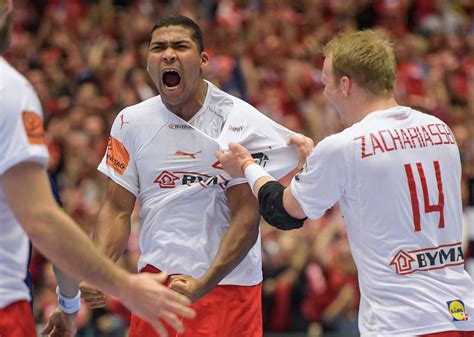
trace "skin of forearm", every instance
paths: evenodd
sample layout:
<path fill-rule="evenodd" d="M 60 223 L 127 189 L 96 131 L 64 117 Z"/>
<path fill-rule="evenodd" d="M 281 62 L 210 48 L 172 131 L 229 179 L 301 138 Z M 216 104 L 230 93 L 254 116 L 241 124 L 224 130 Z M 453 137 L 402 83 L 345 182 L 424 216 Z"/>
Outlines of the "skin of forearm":
<path fill-rule="evenodd" d="M 223 238 L 213 261 L 208 270 L 200 279 L 205 284 L 208 291 L 218 284 L 219 282 L 243 260 L 258 238 L 259 228 L 258 220 L 253 219 L 253 221 L 243 224 L 236 221 L 235 224 L 231 224 Z"/>
<path fill-rule="evenodd" d="M 33 224 L 29 228 L 37 228 L 27 232 L 34 245 L 61 270 L 76 279 L 83 279 L 92 284 L 94 284 L 103 291 L 116 296 L 120 296 L 120 290 L 125 285 L 121 284 L 125 278 L 125 272 L 115 267 L 114 264 L 102 255 L 98 251 L 87 237 L 67 215 L 57 209 L 53 203 L 53 207 L 49 211 L 45 211 L 35 215 L 36 220 L 32 220 Z M 74 261 L 74 263 L 66 262 L 68 261 Z"/>
<path fill-rule="evenodd" d="M 93 234 L 93 242 L 101 252 L 115 262 L 122 256 L 127 246 L 130 233 L 130 228 L 131 226 L 129 213 L 114 211 L 110 204 L 106 203 L 102 208 L 99 213 Z"/>
<path fill-rule="evenodd" d="M 228 195 L 228 203 L 230 211 L 230 225 L 221 242 L 215 257 L 208 270 L 200 279 L 206 286 L 207 290 L 211 289 L 241 262 L 255 243 L 258 237 L 259 231 L 259 223 L 260 217 L 258 211 L 258 203 L 252 196 L 250 189 L 247 185 L 238 185 L 229 188 Z"/>
<path fill-rule="evenodd" d="M 23 228 L 33 243 L 44 256 L 65 273 L 76 279 L 84 279 L 107 292 L 120 296 L 119 292 L 125 285 L 121 284 L 130 279 L 125 273 L 114 266 L 110 261 L 100 254 L 86 235 L 72 219 L 58 208 L 50 189 L 50 184 L 45 170 L 40 164 L 25 162 L 11 168 L 0 177 L 0 182 L 10 207 Z"/>
<path fill-rule="evenodd" d="M 283 195 L 283 206 L 287 213 L 291 216 L 298 219 L 302 219 L 306 217 L 304 212 L 299 204 L 293 196 L 291 190 L 290 186 L 285 188 Z M 274 177 L 264 176 L 255 181 L 254 185 L 252 189 L 253 193 L 258 200 L 259 192 L 263 185 L 270 181 L 275 181 Z M 241 167 L 242 172 L 245 172 L 246 168 L 254 163 L 251 158 L 244 160 L 244 161 Z"/>
<path fill-rule="evenodd" d="M 254 194 L 256 198 L 258 198 L 258 194 L 261 187 L 265 184 L 270 181 L 274 181 L 275 179 L 271 177 L 267 176 L 264 176 L 256 181 L 253 188 Z"/>
<path fill-rule="evenodd" d="M 60 290 L 61 294 L 68 298 L 72 298 L 76 296 L 78 292 L 79 288 L 79 281 L 71 277 L 63 272 L 58 268 L 55 266 L 53 266 L 53 270 L 55 275 L 58 286 Z"/>

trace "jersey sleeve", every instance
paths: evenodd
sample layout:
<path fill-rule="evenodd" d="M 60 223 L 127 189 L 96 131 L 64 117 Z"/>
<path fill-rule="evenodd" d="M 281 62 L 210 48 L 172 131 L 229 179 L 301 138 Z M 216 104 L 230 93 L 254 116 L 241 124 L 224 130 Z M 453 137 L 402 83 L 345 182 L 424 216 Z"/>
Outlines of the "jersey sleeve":
<path fill-rule="evenodd" d="M 342 144 L 338 144 L 333 138 L 327 138 L 318 144 L 308 158 L 305 166 L 302 171 L 293 178 L 291 182 L 291 192 L 302 208 L 304 212 L 309 218 L 314 219 L 320 218 L 323 214 L 339 200 L 343 193 L 348 177 L 345 156 L 345 152 Z"/>
<path fill-rule="evenodd" d="M 261 166 L 270 174 L 277 179 L 284 177 L 296 167 L 298 163 L 298 157 L 295 147 L 287 145 L 288 139 L 294 132 L 280 125 L 246 103 L 237 102 L 236 106 L 228 118 L 223 131 L 219 137 L 218 142 L 221 149 L 227 151 L 229 142 L 236 142 L 248 149 L 257 163 Z M 238 181 L 236 184 L 242 183 L 242 181 Z"/>
<path fill-rule="evenodd" d="M 114 121 L 109 138 L 106 152 L 101 162 L 98 167 L 99 171 L 133 194 L 138 198 L 139 190 L 139 180 L 133 153 L 133 144 L 132 140 L 133 134 L 133 129 L 122 129 L 119 117 L 123 112 L 121 112 Z"/>
<path fill-rule="evenodd" d="M 0 154 L 0 175 L 3 175 L 10 168 L 22 162 L 34 162 L 39 163 L 46 167 L 48 163 L 48 152 L 45 141 L 43 122 L 43 114 L 40 102 L 36 94 L 30 84 L 27 84 L 22 91 L 24 95 L 13 96 L 7 97 L 0 102 L 1 106 L 0 111 L 5 111 L 4 118 L 0 125 Z M 8 91 L 5 95 L 9 95 Z"/>

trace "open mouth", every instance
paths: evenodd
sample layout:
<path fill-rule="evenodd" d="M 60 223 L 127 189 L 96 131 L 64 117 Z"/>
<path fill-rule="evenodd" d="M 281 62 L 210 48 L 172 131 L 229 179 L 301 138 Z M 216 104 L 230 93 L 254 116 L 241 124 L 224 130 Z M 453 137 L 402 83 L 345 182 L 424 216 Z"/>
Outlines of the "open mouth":
<path fill-rule="evenodd" d="M 173 88 L 179 85 L 180 81 L 181 81 L 181 77 L 179 73 L 173 70 L 167 70 L 165 71 L 164 71 L 162 76 L 162 80 L 164 84 L 167 88 Z"/>

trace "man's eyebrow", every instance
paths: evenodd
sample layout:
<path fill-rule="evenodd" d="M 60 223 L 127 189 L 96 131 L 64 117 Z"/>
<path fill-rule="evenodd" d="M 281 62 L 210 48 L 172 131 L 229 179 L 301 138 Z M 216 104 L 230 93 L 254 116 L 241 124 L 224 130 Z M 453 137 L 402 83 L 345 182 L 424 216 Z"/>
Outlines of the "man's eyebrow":
<path fill-rule="evenodd" d="M 191 43 L 191 41 L 189 40 L 180 40 L 170 41 L 172 42 L 161 40 L 163 41 L 155 41 L 151 42 L 151 45 L 168 45 L 170 43 L 172 45 L 182 44 Z"/>

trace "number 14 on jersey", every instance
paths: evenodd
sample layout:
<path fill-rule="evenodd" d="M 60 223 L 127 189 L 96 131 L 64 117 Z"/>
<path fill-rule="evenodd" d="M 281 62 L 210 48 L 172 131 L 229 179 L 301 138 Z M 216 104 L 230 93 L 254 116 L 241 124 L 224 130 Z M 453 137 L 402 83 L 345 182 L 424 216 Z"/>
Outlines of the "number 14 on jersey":
<path fill-rule="evenodd" d="M 444 199 L 443 186 L 441 178 L 440 166 L 438 161 L 434 161 L 433 166 L 435 174 L 438 192 L 438 204 L 430 204 L 428 186 L 426 179 L 425 172 L 422 163 L 419 162 L 415 164 L 421 183 L 423 196 L 424 210 L 425 213 L 440 212 L 438 228 L 445 228 L 444 215 Z M 411 164 L 405 164 L 404 166 L 409 188 L 412 208 L 415 232 L 421 231 L 421 224 L 420 209 L 413 169 Z M 430 186 L 432 189 L 434 186 Z"/>

